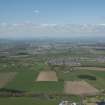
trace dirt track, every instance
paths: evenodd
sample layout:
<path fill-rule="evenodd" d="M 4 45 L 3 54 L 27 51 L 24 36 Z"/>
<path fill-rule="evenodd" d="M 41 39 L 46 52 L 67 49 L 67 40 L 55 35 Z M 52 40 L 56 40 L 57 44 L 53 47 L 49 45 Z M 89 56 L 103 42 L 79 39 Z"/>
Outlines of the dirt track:
<path fill-rule="evenodd" d="M 58 81 L 58 79 L 56 75 L 56 72 L 52 71 L 41 71 L 39 74 L 37 79 L 35 80 L 38 81 Z"/>

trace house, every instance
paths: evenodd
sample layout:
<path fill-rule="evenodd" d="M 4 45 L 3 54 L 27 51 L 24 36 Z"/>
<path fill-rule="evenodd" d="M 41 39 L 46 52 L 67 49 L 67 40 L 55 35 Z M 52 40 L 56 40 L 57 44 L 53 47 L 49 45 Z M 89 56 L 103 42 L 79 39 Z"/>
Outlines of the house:
<path fill-rule="evenodd" d="M 78 105 L 74 102 L 72 103 L 68 101 L 63 101 L 58 105 Z"/>
<path fill-rule="evenodd" d="M 63 101 L 58 105 L 68 105 L 68 101 Z"/>

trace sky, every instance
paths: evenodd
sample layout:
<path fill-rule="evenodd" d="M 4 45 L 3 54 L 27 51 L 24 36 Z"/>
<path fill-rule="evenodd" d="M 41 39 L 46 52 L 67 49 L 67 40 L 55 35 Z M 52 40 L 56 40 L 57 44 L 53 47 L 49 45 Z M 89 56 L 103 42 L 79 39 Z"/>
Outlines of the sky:
<path fill-rule="evenodd" d="M 105 0 L 0 0 L 0 37 L 22 37 L 50 36 L 59 35 L 60 37 L 66 35 L 64 36 L 69 36 L 76 35 L 74 36 L 83 35 L 98 35 L 99 33 L 103 35 L 104 35 L 105 31 Z"/>

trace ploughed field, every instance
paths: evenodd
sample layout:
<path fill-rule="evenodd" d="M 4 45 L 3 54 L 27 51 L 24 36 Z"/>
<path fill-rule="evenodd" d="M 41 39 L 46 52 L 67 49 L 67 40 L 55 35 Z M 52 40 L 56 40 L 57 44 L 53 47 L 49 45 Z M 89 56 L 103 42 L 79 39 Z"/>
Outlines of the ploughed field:
<path fill-rule="evenodd" d="M 52 71 L 41 71 L 38 76 L 36 80 L 37 81 L 58 81 L 56 74 L 56 72 Z"/>
<path fill-rule="evenodd" d="M 64 91 L 66 94 L 70 94 L 81 95 L 96 95 L 100 92 L 98 90 L 88 83 L 84 81 L 66 81 L 64 87 Z"/>

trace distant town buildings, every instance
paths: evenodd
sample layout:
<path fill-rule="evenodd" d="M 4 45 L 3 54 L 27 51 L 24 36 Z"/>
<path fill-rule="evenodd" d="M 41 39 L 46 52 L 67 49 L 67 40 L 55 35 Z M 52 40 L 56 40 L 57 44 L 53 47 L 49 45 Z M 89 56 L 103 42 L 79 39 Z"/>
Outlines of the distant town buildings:
<path fill-rule="evenodd" d="M 55 58 L 53 59 L 49 59 L 47 62 L 48 64 L 53 65 L 62 65 L 75 66 L 80 66 L 81 65 L 78 59 L 66 58 Z"/>

